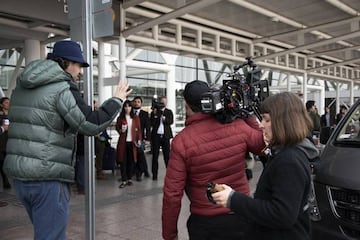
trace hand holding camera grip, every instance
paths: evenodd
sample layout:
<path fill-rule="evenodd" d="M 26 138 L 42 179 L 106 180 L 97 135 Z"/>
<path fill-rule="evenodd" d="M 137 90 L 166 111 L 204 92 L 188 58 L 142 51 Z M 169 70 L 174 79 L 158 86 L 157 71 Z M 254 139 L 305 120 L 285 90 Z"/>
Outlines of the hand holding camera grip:
<path fill-rule="evenodd" d="M 213 198 L 212 195 L 212 193 L 218 192 L 224 190 L 224 188 L 220 185 L 212 182 L 208 182 L 207 184 L 207 188 L 206 195 L 208 200 L 214 204 L 216 204 L 216 203 Z"/>

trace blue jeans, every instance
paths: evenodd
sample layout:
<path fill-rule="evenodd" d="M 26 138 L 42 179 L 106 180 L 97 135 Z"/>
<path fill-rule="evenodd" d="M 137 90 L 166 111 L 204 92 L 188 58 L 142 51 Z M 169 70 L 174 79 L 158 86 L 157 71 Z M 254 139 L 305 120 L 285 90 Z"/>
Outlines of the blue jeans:
<path fill-rule="evenodd" d="M 69 216 L 69 189 L 68 184 L 57 181 L 22 181 L 14 179 L 14 188 L 18 198 L 24 206 L 29 216 L 34 228 L 34 240 L 66 240 L 66 227 Z"/>

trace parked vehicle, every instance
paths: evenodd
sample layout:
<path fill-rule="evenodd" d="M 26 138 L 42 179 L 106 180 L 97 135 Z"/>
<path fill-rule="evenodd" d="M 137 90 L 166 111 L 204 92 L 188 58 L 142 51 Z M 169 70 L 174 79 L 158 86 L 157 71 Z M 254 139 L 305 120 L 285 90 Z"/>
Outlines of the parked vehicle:
<path fill-rule="evenodd" d="M 360 239 L 360 130 L 360 118 L 360 99 L 349 109 L 349 111 L 336 127 L 327 142 L 320 156 L 320 164 L 316 172 L 316 176 L 314 182 L 316 196 L 320 218 L 318 221 L 313 221 L 313 239 L 339 240 L 346 239 Z"/>

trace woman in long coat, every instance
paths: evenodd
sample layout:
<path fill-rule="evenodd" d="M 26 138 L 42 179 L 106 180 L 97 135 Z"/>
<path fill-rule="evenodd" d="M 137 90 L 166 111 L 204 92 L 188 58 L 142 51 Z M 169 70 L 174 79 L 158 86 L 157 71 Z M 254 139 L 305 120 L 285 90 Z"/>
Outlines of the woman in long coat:
<path fill-rule="evenodd" d="M 141 142 L 142 138 L 142 134 L 139 117 L 133 113 L 131 102 L 127 99 L 124 103 L 122 110 L 118 118 L 117 117 L 116 129 L 120 136 L 118 141 L 117 148 L 117 162 L 120 163 L 121 177 L 122 182 L 118 188 L 122 188 L 133 185 L 131 179 L 134 173 L 135 168 L 135 164 L 137 160 L 137 148 Z"/>

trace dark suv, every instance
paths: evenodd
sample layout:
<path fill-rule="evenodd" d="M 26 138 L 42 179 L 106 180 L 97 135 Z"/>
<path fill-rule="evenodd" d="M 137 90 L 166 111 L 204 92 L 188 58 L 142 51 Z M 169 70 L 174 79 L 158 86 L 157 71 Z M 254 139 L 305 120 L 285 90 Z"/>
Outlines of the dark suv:
<path fill-rule="evenodd" d="M 321 159 L 316 174 L 314 182 L 317 202 L 320 215 L 320 220 L 313 222 L 313 239 L 339 240 L 344 239 L 360 239 L 360 129 L 360 100 L 358 100 L 349 110 L 345 117 L 340 122 L 328 140 L 324 149 L 321 154 Z"/>

